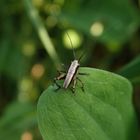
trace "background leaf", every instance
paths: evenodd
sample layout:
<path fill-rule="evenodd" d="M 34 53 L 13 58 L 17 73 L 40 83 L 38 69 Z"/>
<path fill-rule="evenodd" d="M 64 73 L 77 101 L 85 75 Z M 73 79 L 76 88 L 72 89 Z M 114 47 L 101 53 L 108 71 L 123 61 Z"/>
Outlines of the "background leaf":
<path fill-rule="evenodd" d="M 66 1 L 63 10 L 62 14 L 60 15 L 60 19 L 62 19 L 73 25 L 73 27 L 77 28 L 83 31 L 89 35 L 91 27 L 94 23 L 99 22 L 100 22 L 103 27 L 103 33 L 97 38 L 101 41 L 105 43 L 121 43 L 127 40 L 135 30 L 135 28 L 138 28 L 139 20 L 137 11 L 130 2 L 131 1 L 123 0 L 116 1 L 106 0 L 107 1 L 101 0 L 95 0 L 83 1 L 79 1 L 75 2 L 74 0 L 70 1 Z"/>
<path fill-rule="evenodd" d="M 1 45 L 0 50 L 0 73 L 2 73 L 6 74 L 10 77 L 16 79 L 20 79 L 26 72 L 28 67 L 28 63 L 27 60 L 23 54 L 22 54 L 20 49 L 12 44 L 12 42 L 8 40 L 4 40 L 0 45 Z M 15 69 L 16 67 L 16 71 Z"/>
<path fill-rule="evenodd" d="M 137 57 L 125 66 L 124 67 L 120 69 L 118 73 L 132 81 L 132 83 L 136 84 L 140 84 L 140 56 Z"/>
<path fill-rule="evenodd" d="M 11 104 L 7 107 L 5 112 L 1 118 L 0 123 L 0 140 L 4 139 L 8 140 L 10 139 L 17 140 L 21 139 L 23 132 L 34 132 L 34 128 L 37 122 L 36 120 L 36 116 L 35 107 L 29 103 L 12 102 L 14 103 Z"/>
<path fill-rule="evenodd" d="M 80 71 L 84 72 L 89 73 L 89 76 L 80 76 L 85 86 L 85 93 L 82 92 L 80 88 L 80 83 L 77 84 L 75 95 L 74 96 L 70 90 L 66 90 L 61 89 L 57 92 L 54 91 L 54 87 L 50 86 L 41 96 L 38 103 L 38 118 L 40 130 L 44 140 L 58 140 L 62 139 L 69 140 L 87 140 L 91 139 L 98 140 L 130 140 L 135 139 L 136 135 L 136 120 L 132 104 L 132 88 L 130 83 L 124 78 L 120 76 L 101 70 L 94 69 L 88 68 L 80 68 Z"/>

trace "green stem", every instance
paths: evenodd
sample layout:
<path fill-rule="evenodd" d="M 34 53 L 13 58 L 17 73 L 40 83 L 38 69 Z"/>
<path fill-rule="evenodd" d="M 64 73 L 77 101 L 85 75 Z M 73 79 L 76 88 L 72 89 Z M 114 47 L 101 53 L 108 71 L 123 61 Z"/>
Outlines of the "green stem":
<path fill-rule="evenodd" d="M 24 0 L 25 7 L 28 14 L 31 20 L 34 25 L 35 29 L 36 29 L 41 41 L 42 41 L 44 47 L 50 57 L 54 63 L 54 64 L 57 68 L 60 63 L 60 60 L 56 52 L 52 42 L 51 41 L 47 31 L 44 25 L 43 25 L 41 20 L 38 14 L 38 12 L 32 4 L 30 0 Z"/>

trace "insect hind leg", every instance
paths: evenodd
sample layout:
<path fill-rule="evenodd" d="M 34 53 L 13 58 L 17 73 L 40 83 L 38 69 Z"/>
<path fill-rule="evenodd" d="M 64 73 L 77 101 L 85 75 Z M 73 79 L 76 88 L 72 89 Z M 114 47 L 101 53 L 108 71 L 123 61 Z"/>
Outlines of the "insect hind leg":
<path fill-rule="evenodd" d="M 72 93 L 75 93 L 75 89 L 77 82 L 75 77 L 73 80 L 73 85 L 71 89 Z"/>
<path fill-rule="evenodd" d="M 77 77 L 77 79 L 81 84 L 81 88 L 83 92 L 85 92 L 84 87 L 84 83 L 81 81 L 82 80 Z"/>

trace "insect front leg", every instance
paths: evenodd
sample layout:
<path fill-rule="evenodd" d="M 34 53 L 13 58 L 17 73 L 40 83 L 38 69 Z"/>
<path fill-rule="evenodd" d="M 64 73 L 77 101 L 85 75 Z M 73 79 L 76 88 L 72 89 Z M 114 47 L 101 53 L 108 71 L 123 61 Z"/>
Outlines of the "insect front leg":
<path fill-rule="evenodd" d="M 62 87 L 57 83 L 57 79 L 55 78 L 54 77 L 54 82 L 57 87 L 56 91 L 60 89 Z"/>
<path fill-rule="evenodd" d="M 65 79 L 66 75 L 65 73 L 61 73 L 60 71 L 60 75 L 58 77 L 54 78 L 54 82 L 58 88 L 57 87 L 56 91 L 60 89 L 61 88 L 63 87 L 57 83 L 58 80 L 62 80 Z"/>

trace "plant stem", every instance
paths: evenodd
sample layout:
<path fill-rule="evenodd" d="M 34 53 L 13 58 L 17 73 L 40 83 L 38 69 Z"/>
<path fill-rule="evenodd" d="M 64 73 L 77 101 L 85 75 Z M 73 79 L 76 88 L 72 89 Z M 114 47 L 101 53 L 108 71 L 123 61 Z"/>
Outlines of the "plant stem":
<path fill-rule="evenodd" d="M 57 68 L 60 63 L 60 60 L 57 54 L 53 45 L 53 43 L 52 43 L 47 31 L 40 18 L 38 14 L 38 12 L 32 4 L 30 0 L 24 0 L 25 7 L 28 14 L 31 20 L 34 25 L 35 29 L 36 29 L 40 39 L 42 42 L 45 49 L 50 57 L 54 63 L 54 64 Z"/>

